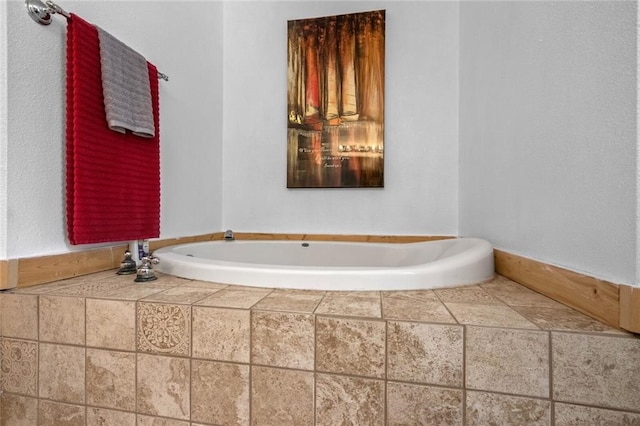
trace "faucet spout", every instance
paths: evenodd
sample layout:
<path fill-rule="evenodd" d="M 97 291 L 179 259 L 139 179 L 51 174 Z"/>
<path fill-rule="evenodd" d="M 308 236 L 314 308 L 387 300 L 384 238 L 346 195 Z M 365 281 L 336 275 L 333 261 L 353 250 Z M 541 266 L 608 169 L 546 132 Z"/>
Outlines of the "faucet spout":
<path fill-rule="evenodd" d="M 234 232 L 231 230 L 227 230 L 226 232 L 225 230 L 224 238 L 226 241 L 230 241 L 235 240 Z"/>

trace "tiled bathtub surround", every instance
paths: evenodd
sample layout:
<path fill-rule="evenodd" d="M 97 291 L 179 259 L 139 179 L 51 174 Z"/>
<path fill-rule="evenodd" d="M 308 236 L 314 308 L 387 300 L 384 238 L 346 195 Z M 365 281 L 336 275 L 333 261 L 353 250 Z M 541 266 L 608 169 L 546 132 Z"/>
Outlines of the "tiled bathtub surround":
<path fill-rule="evenodd" d="M 261 289 L 206 283 L 165 276 L 151 283 L 135 284 L 130 276 L 118 276 L 110 271 L 41 286 L 0 293 L 0 425 L 216 425 L 220 424 L 259 425 L 574 425 L 589 424 L 640 425 L 640 338 L 609 327 L 501 277 L 474 286 L 430 291 L 369 292 L 325 292 Z"/>

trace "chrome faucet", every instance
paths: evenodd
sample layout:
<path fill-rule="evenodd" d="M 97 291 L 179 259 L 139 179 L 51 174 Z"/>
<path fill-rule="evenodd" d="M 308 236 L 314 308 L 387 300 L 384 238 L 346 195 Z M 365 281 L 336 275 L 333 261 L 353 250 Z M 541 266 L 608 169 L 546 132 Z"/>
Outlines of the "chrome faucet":
<path fill-rule="evenodd" d="M 157 279 L 151 266 L 159 263 L 159 259 L 151 254 L 148 255 L 142 258 L 140 267 L 137 270 L 137 275 L 134 281 L 137 282 L 145 282 L 152 281 Z"/>
<path fill-rule="evenodd" d="M 124 258 L 120 265 L 120 269 L 117 272 L 118 275 L 124 275 L 136 273 L 137 266 L 135 260 L 133 260 L 132 255 L 130 250 L 126 250 L 124 254 Z"/>
<path fill-rule="evenodd" d="M 224 238 L 224 240 L 230 241 L 235 240 L 234 232 L 233 231 L 229 229 L 230 230 L 225 231 Z"/>

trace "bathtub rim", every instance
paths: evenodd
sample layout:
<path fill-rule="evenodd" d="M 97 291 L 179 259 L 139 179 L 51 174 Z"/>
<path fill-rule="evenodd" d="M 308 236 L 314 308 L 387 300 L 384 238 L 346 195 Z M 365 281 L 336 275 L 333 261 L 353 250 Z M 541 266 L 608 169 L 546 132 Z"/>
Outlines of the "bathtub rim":
<path fill-rule="evenodd" d="M 162 247 L 153 253 L 161 262 L 154 268 L 159 272 L 184 278 L 225 284 L 252 287 L 307 290 L 342 291 L 385 291 L 418 290 L 452 287 L 476 284 L 493 278 L 495 271 L 493 259 L 493 247 L 488 241 L 478 238 L 460 238 L 455 239 L 474 243 L 471 248 L 455 255 L 424 264 L 399 267 L 347 267 L 313 268 L 306 266 L 292 266 L 253 264 L 260 267 L 248 268 L 246 263 L 204 259 L 171 252 L 174 248 L 205 244 L 231 244 L 235 243 L 218 240 L 178 244 Z M 376 242 L 333 240 L 314 240 L 317 243 L 373 244 L 377 245 L 416 244 L 435 243 L 452 240 L 451 237 L 424 241 L 398 242 Z M 272 240 L 254 239 L 243 239 L 244 242 L 267 242 L 272 241 L 295 244 L 299 244 L 305 240 L 276 239 Z M 456 262 L 465 261 L 465 269 L 456 268 Z M 212 268 L 217 268 L 215 272 L 218 278 L 212 281 L 211 272 Z M 429 283 L 425 282 L 425 274 L 430 274 Z M 393 282 L 399 278 L 403 279 L 401 283 Z"/>

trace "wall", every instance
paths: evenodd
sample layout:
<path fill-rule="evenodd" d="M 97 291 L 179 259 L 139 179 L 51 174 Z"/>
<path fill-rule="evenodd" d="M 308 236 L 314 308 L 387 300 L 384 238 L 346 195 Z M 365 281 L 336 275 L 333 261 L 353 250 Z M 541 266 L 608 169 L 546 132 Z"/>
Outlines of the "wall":
<path fill-rule="evenodd" d="M 637 158 L 636 125 L 636 3 L 631 2 L 462 2 L 460 13 L 460 233 L 488 238 L 497 248 L 616 282 L 636 283 Z"/>
<path fill-rule="evenodd" d="M 6 97 L 7 89 L 7 57 L 4 53 L 7 48 L 7 6 L 6 2 L 0 2 L 0 259 L 7 259 L 6 249 L 7 231 L 6 209 L 7 201 L 7 163 L 7 101 Z"/>
<path fill-rule="evenodd" d="M 225 227 L 239 231 L 350 234 L 457 234 L 457 202 L 458 175 L 457 158 L 458 4 L 454 2 L 341 2 L 244 2 L 225 2 L 224 57 L 224 220 Z M 385 177 L 385 189 L 286 189 L 286 20 L 368 11 L 386 9 Z"/>
<path fill-rule="evenodd" d="M 640 222 L 640 138 L 636 138 L 636 177 L 636 217 L 635 222 L 636 248 L 636 265 L 635 282 L 636 286 L 640 286 L 640 226 L 638 225 Z M 636 133 L 638 130 L 638 122 L 640 122 L 640 99 L 638 99 L 638 94 L 640 91 L 640 76 L 638 73 L 639 66 L 636 70 L 636 112 Z M 640 57 L 640 31 L 637 31 L 636 36 L 636 62 Z M 638 23 L 640 23 L 640 8 L 637 8 L 636 18 Z"/>
<path fill-rule="evenodd" d="M 488 239 L 501 249 L 612 281 L 638 284 L 640 258 L 638 221 L 638 164 L 636 134 L 636 2 L 386 2 L 382 1 L 312 2 L 158 2 L 65 1 L 63 6 L 123 38 L 171 76 L 171 82 L 161 82 L 162 158 L 162 238 L 208 233 L 228 228 L 248 232 L 477 235 Z M 387 10 L 386 123 L 385 189 L 313 190 L 286 190 L 285 114 L 286 106 L 286 20 L 375 9 Z M 64 214 L 64 19 L 58 16 L 48 28 L 35 24 L 26 14 L 22 0 L 0 3 L 0 47 L 0 258 L 29 257 L 77 250 L 66 242 Z"/>
<path fill-rule="evenodd" d="M 112 33 L 143 54 L 170 78 L 169 82 L 160 81 L 162 200 L 161 225 L 162 237 L 173 237 L 218 231 L 222 226 L 221 218 L 222 98 L 222 68 L 220 63 L 222 48 L 222 4 L 215 2 L 207 4 L 207 13 L 202 13 L 202 2 L 166 2 L 152 6 L 147 2 L 82 2 L 66 1 L 61 6 Z M 2 98 L 8 109 L 7 141 L 0 137 L 0 149 L 7 149 L 6 230 L 3 240 L 7 258 L 24 257 L 72 251 L 79 248 L 68 245 L 66 237 L 64 187 L 64 85 L 65 18 L 55 15 L 51 26 L 42 26 L 33 22 L 26 12 L 23 1 L 11 1 L 7 3 L 8 42 L 6 47 L 8 91 Z"/>

